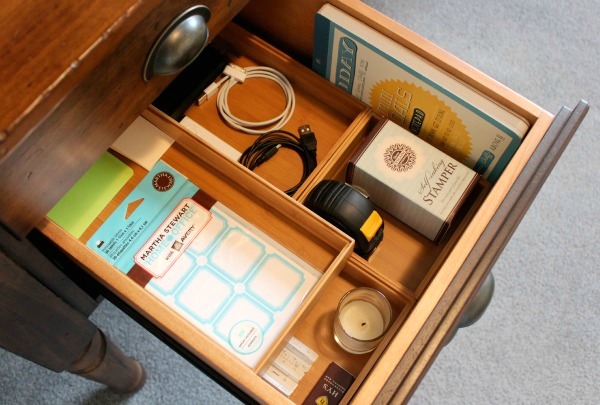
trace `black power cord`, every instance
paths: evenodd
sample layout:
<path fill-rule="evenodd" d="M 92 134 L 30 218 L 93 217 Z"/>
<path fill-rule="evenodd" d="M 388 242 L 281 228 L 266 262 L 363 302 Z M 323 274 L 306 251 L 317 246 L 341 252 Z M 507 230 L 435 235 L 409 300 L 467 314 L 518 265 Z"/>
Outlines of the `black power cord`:
<path fill-rule="evenodd" d="M 309 125 L 303 125 L 297 129 L 301 137 L 299 137 L 285 130 L 273 130 L 260 135 L 252 145 L 244 151 L 239 160 L 240 163 L 251 170 L 253 170 L 274 156 L 281 147 L 295 151 L 301 158 L 303 165 L 303 172 L 300 181 L 293 187 L 285 191 L 287 195 L 291 196 L 295 193 L 316 167 L 317 163 L 316 155 L 317 141 L 314 133 L 311 129 Z"/>

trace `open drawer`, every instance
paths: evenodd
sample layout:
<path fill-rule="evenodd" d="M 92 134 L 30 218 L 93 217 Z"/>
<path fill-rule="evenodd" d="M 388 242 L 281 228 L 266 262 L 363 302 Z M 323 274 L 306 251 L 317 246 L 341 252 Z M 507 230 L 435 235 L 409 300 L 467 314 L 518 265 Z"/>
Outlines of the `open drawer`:
<path fill-rule="evenodd" d="M 517 152 L 493 186 L 477 188 L 442 242 L 435 244 L 385 214 L 385 237 L 380 248 L 367 260 L 350 253 L 353 242 L 300 205 L 310 191 L 322 179 L 343 179 L 344 166 L 378 119 L 370 108 L 324 80 L 307 67 L 311 58 L 313 18 L 323 1 L 305 2 L 254 0 L 245 8 L 238 20 L 225 28 L 216 42 L 227 51 L 233 62 L 241 66 L 266 65 L 278 69 L 289 78 L 297 94 L 296 111 L 286 128 L 294 132 L 300 125 L 310 124 L 318 139 L 317 168 L 291 199 L 281 192 L 300 171 L 294 157 L 275 159 L 250 173 L 173 120 L 151 107 L 142 116 L 176 140 L 164 159 L 188 177 L 208 189 L 208 193 L 323 272 L 322 282 L 309 294 L 299 312 L 259 364 L 250 368 L 231 357 L 171 310 L 85 247 L 85 236 L 78 241 L 47 219 L 37 227 L 107 289 L 107 296 L 141 316 L 143 322 L 194 363 L 211 369 L 238 395 L 249 401 L 284 403 L 289 400 L 260 377 L 262 373 L 290 337 L 296 337 L 320 355 L 291 396 L 290 401 L 301 404 L 330 362 L 337 362 L 357 378 L 343 400 L 358 403 L 401 402 L 407 400 L 455 326 L 463 309 L 484 279 L 588 109 L 582 102 L 572 111 L 564 108 L 556 117 L 416 35 L 357 1 L 334 1 L 330 2 L 465 82 L 505 108 L 525 118 L 530 127 Z M 370 286 L 383 292 L 392 303 L 393 325 L 378 348 L 368 355 L 353 355 L 342 351 L 333 339 L 332 318 L 342 293 L 358 286 Z M 186 115 L 241 153 L 254 139 L 236 132 L 219 120 L 214 101 L 190 108 Z M 237 97 L 231 104 L 252 119 L 269 116 L 280 107 L 279 88 L 266 86 L 258 104 L 253 98 Z M 133 182 L 110 205 L 92 227 L 97 227 L 133 186 Z M 144 173 L 136 168 L 137 180 Z"/>

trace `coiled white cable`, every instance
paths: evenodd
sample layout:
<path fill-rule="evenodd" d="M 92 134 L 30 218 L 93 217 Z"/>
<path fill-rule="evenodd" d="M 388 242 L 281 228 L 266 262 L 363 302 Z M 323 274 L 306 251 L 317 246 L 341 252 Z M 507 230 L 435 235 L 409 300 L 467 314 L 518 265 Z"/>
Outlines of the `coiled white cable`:
<path fill-rule="evenodd" d="M 295 95 L 292 87 L 288 79 L 278 71 L 269 67 L 260 66 L 250 67 L 242 69 L 234 65 L 228 65 L 224 72 L 225 77 L 215 84 L 217 88 L 224 85 L 220 90 L 217 96 L 217 108 L 223 119 L 232 127 L 240 131 L 251 134 L 260 134 L 270 131 L 280 129 L 290 120 L 295 108 Z M 273 80 L 281 87 L 285 95 L 286 101 L 285 109 L 278 115 L 271 119 L 259 122 L 246 121 L 237 117 L 231 112 L 228 102 L 228 97 L 230 89 L 238 83 L 243 83 L 244 80 L 251 78 L 261 78 Z M 264 128 L 270 125 L 272 127 Z"/>

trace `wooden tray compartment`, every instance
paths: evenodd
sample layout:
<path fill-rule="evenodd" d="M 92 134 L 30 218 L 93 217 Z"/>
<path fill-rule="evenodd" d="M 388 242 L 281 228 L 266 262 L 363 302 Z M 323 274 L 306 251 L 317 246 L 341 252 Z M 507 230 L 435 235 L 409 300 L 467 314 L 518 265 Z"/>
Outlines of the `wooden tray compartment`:
<path fill-rule="evenodd" d="M 361 263 L 351 262 L 344 269 L 327 288 L 326 292 L 319 297 L 319 305 L 315 307 L 301 324 L 294 336 L 303 342 L 311 342 L 310 347 L 318 353 L 319 357 L 313 366 L 300 382 L 298 387 L 291 397 L 292 401 L 300 403 L 305 397 L 331 362 L 336 362 L 356 377 L 352 390 L 358 389 L 366 374 L 382 353 L 387 341 L 396 333 L 415 302 L 395 285 L 382 279 Z M 369 287 L 379 290 L 387 297 L 392 307 L 392 325 L 386 337 L 375 351 L 361 355 L 350 354 L 339 347 L 333 337 L 333 322 L 338 303 L 341 298 L 346 292 L 359 287 Z"/>
<path fill-rule="evenodd" d="M 318 140 L 318 168 L 294 196 L 302 202 L 311 188 L 323 179 L 345 180 L 345 165 L 378 120 L 371 109 L 256 36 L 231 23 L 220 35 L 219 46 L 227 50 L 232 62 L 241 66 L 267 65 L 280 70 L 292 81 L 297 97 L 296 111 L 285 128 L 291 132 L 304 123 L 308 123 L 315 132 Z M 484 188 L 480 187 L 478 192 L 454 222 L 452 228 L 442 243 L 435 244 L 387 214 L 383 213 L 386 229 L 383 243 L 369 260 L 370 266 L 395 283 L 409 295 L 416 298 L 420 295 L 459 233 L 460 224 L 475 211 L 485 195 Z M 242 119 L 261 120 L 276 115 L 285 103 L 280 87 L 274 83 L 264 80 L 260 83 L 250 80 L 232 89 L 229 99 L 233 109 L 237 108 Z M 253 142 L 256 136 L 244 134 L 231 128 L 220 118 L 216 105 L 216 96 L 200 106 L 192 106 L 185 114 L 241 152 Z M 293 152 L 281 150 L 276 157 L 257 168 L 256 173 L 280 189 L 287 189 L 300 175 L 300 161 Z M 358 261 L 363 259 L 354 257 Z"/>
<path fill-rule="evenodd" d="M 318 167 L 293 197 L 303 202 L 310 190 L 322 179 L 345 180 L 345 167 L 349 159 L 362 143 L 365 137 L 379 119 L 369 107 L 349 95 L 259 37 L 232 23 L 221 32 L 218 45 L 227 51 L 232 62 L 242 66 L 263 65 L 277 68 L 292 81 L 298 99 L 296 111 L 284 129 L 294 132 L 298 126 L 308 123 L 315 132 L 318 140 Z M 435 244 L 389 215 L 383 212 L 386 227 L 384 240 L 379 248 L 369 259 L 369 265 L 393 282 L 415 299 L 419 297 L 460 235 L 461 231 L 485 198 L 489 188 L 482 185 L 475 192 L 453 223 L 452 227 L 442 242 Z M 283 94 L 277 84 L 266 81 L 259 83 L 248 81 L 233 88 L 229 99 L 233 109 L 237 108 L 241 118 L 252 120 L 262 120 L 277 114 L 284 104 Z M 241 152 L 255 140 L 255 136 L 244 134 L 229 127 L 220 117 L 216 107 L 216 96 L 200 106 L 191 106 L 186 115 Z M 272 159 L 256 169 L 256 173 L 279 189 L 285 189 L 292 185 L 300 175 L 300 161 L 293 152 L 282 150 Z M 353 255 L 353 260 L 364 260 Z"/>
<path fill-rule="evenodd" d="M 146 171 L 133 163 L 129 162 L 134 169 L 133 177 L 78 241 L 50 220 L 46 218 L 38 228 L 99 281 L 122 298 L 125 302 L 150 319 L 198 357 L 244 387 L 250 387 L 262 397 L 278 395 L 274 388 L 257 376 L 257 372 L 274 353 L 278 353 L 299 326 L 345 265 L 352 251 L 353 241 L 325 222 L 301 205 L 278 191 L 273 186 L 234 162 L 228 160 L 216 151 L 194 139 L 182 129 L 159 113 L 149 111 L 143 115 L 150 121 L 156 123 L 171 136 L 177 140 L 165 154 L 162 159 L 220 202 L 323 273 L 319 281 L 306 297 L 302 305 L 256 368 L 251 369 L 218 345 L 170 308 L 85 246 L 85 241 L 101 224 L 144 176 Z"/>
<path fill-rule="evenodd" d="M 360 113 L 368 110 L 367 106 L 334 86 L 285 54 L 238 26 L 232 23 L 223 30 L 215 44 L 228 55 L 230 62 L 242 67 L 257 66 L 268 66 L 276 69 L 286 76 L 292 85 L 296 98 L 295 110 L 290 120 L 283 129 L 297 135 L 297 129 L 304 124 L 310 125 L 317 138 L 317 160 L 319 164 L 327 160 L 339 147 L 339 142 Z M 253 78 L 233 87 L 229 93 L 228 102 L 233 113 L 241 119 L 252 121 L 262 121 L 278 115 L 285 105 L 285 99 L 281 88 L 271 80 Z M 257 136 L 243 133 L 228 126 L 219 115 L 215 95 L 201 105 L 192 105 L 185 114 L 241 153 L 253 143 Z M 285 190 L 294 185 L 301 176 L 302 164 L 296 153 L 282 148 L 276 156 L 256 169 L 256 173 L 280 189 Z"/>
<path fill-rule="evenodd" d="M 490 187 L 488 182 L 482 180 L 459 211 L 445 237 L 438 243 L 434 243 L 392 216 L 383 210 L 378 210 L 384 221 L 384 236 L 383 240 L 371 256 L 366 260 L 357 255 L 353 255 L 353 260 L 364 263 L 386 278 L 395 283 L 408 294 L 414 298 L 418 298 L 437 269 L 470 219 L 482 203 Z M 306 186 L 298 197 L 299 201 L 304 201 L 313 187 L 323 180 L 330 179 L 344 182 L 346 178 L 346 167 L 349 160 L 361 146 L 380 118 L 371 112 L 361 116 L 361 120 L 347 134 L 342 143 L 344 147 L 337 152 L 321 169 Z"/>

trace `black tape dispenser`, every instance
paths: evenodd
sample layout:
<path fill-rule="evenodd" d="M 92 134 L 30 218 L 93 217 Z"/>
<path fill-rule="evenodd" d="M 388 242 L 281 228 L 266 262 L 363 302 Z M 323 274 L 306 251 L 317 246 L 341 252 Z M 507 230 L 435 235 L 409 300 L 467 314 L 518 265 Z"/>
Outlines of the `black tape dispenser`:
<path fill-rule="evenodd" d="M 332 180 L 324 180 L 312 189 L 304 203 L 304 205 L 355 240 L 355 252 L 364 258 L 368 258 L 383 238 L 383 220 L 368 197 L 350 185 Z"/>

